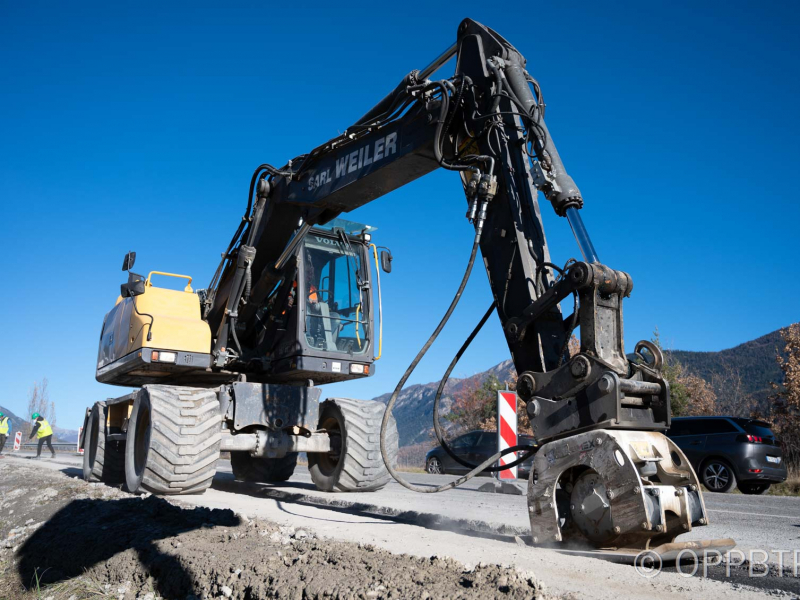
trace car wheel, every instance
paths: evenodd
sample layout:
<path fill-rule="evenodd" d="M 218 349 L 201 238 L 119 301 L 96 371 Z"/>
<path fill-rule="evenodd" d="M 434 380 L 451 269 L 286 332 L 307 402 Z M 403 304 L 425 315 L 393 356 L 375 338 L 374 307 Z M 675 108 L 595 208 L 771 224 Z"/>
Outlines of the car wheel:
<path fill-rule="evenodd" d="M 769 489 L 772 484 L 766 483 L 739 483 L 738 488 L 743 494 L 752 495 L 761 495 L 766 493 Z"/>
<path fill-rule="evenodd" d="M 710 492 L 726 493 L 736 486 L 736 478 L 731 468 L 726 463 L 713 459 L 704 463 L 701 473 L 701 481 Z"/>
<path fill-rule="evenodd" d="M 443 474 L 444 472 L 441 461 L 437 457 L 432 457 L 427 461 L 426 468 L 426 472 L 430 474 Z"/>

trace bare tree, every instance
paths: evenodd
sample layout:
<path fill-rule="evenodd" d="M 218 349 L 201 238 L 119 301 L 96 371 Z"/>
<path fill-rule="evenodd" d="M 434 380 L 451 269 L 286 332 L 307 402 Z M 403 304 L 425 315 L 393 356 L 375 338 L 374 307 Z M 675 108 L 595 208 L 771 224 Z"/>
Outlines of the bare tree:
<path fill-rule="evenodd" d="M 46 377 L 39 381 L 35 381 L 29 391 L 28 404 L 28 416 L 34 413 L 38 413 L 48 421 L 54 428 L 56 424 L 56 417 L 55 404 L 49 398 L 48 381 Z"/>
<path fill-rule="evenodd" d="M 724 363 L 722 372 L 712 374 L 711 384 L 718 399 L 719 413 L 743 417 L 749 417 L 753 403 L 752 396 L 747 393 L 741 373 L 738 367 Z"/>
<path fill-rule="evenodd" d="M 790 469 L 797 470 L 800 466 L 800 323 L 794 323 L 780 332 L 784 343 L 784 355 L 776 351 L 776 360 L 783 373 L 784 379 L 782 385 L 772 383 L 775 393 L 771 398 L 771 415 L 774 427 L 783 447 L 784 456 Z"/>
<path fill-rule="evenodd" d="M 690 416 L 709 416 L 718 414 L 717 405 L 716 406 L 717 397 L 711 385 L 704 379 L 698 376 L 690 374 L 685 374 L 681 376 L 681 381 L 686 390 L 689 401 L 686 408 L 686 414 Z"/>
<path fill-rule="evenodd" d="M 496 426 L 495 416 L 497 409 L 497 390 L 504 387 L 495 375 L 491 375 L 482 381 L 476 376 L 465 381 L 458 392 L 454 394 L 454 398 L 450 412 L 444 418 L 456 425 L 460 431 L 468 431 L 478 429 L 484 429 L 489 430 Z"/>

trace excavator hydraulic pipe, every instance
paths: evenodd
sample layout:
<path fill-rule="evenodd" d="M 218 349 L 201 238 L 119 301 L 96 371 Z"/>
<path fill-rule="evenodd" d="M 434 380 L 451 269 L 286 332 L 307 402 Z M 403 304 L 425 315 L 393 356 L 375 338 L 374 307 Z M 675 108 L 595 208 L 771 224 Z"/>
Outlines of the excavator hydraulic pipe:
<path fill-rule="evenodd" d="M 599 258 L 587 231 L 585 227 L 578 209 L 574 207 L 566 208 L 566 216 L 578 245 L 585 261 L 589 263 L 600 263 Z"/>
<path fill-rule="evenodd" d="M 307 233 L 311 228 L 311 224 L 304 222 L 302 226 L 288 244 L 276 262 L 274 270 L 279 271 L 283 268 L 290 257 L 291 257 L 298 246 L 302 241 Z"/>
<path fill-rule="evenodd" d="M 454 43 L 435 59 L 419 73 L 419 78 L 423 80 L 427 78 L 436 71 L 454 56 L 457 52 L 457 42 Z"/>

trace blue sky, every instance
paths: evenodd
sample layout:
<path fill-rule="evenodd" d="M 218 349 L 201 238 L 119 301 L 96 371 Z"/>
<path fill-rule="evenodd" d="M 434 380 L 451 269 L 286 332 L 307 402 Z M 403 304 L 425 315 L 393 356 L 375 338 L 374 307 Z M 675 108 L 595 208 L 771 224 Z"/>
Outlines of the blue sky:
<path fill-rule="evenodd" d="M 337 134 L 367 110 L 412 69 L 421 68 L 454 41 L 457 24 L 467 15 L 499 31 L 528 58 L 528 69 L 543 85 L 549 125 L 565 164 L 585 195 L 583 216 L 603 263 L 632 273 L 636 287 L 625 308 L 626 343 L 649 337 L 656 325 L 671 348 L 718 351 L 798 320 L 797 234 L 800 216 L 794 183 L 798 169 L 798 11 L 796 3 L 735 2 L 571 3 L 290 3 L 81 3 L 0 2 L 0 271 L 3 275 L 0 312 L 5 348 L 0 403 L 21 414 L 31 383 L 46 375 L 62 426 L 78 426 L 85 405 L 126 391 L 94 382 L 96 346 L 104 313 L 112 307 L 124 276 L 119 267 L 125 251 L 136 249 L 138 271 L 157 269 L 190 274 L 201 287 L 208 281 L 242 213 L 252 168 L 263 162 L 279 164 Z M 439 171 L 350 214 L 348 218 L 377 226 L 376 239 L 394 250 L 394 272 L 383 279 L 386 316 L 384 354 L 373 379 L 327 387 L 326 394 L 368 398 L 390 390 L 440 318 L 463 272 L 472 233 L 464 217 L 464 197 L 455 174 Z M 491 299 L 486 277 L 477 268 L 462 304 L 411 382 L 436 380 Z M 491 321 L 455 372 L 467 376 L 509 357 L 498 322 Z M 578 253 L 566 222 L 542 205 L 552 256 L 560 264 Z"/>

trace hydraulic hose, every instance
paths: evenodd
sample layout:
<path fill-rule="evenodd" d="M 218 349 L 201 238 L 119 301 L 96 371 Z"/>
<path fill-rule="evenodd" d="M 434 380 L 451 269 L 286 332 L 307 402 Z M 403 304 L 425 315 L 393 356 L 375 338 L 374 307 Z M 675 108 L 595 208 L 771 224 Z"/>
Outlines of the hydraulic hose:
<path fill-rule="evenodd" d="M 459 486 L 473 478 L 492 465 L 501 457 L 516 451 L 530 448 L 527 446 L 514 446 L 497 453 L 479 465 L 467 474 L 451 482 L 435 487 L 430 487 L 415 485 L 402 478 L 391 463 L 387 454 L 386 441 L 386 431 L 392 411 L 400 392 L 418 364 L 435 341 L 450 318 L 460 300 L 467 283 L 470 277 L 479 246 L 480 238 L 480 232 L 476 232 L 475 238 L 466 270 L 459 287 L 445 314 L 438 325 L 425 344 L 420 350 L 399 381 L 386 407 L 381 424 L 380 439 L 380 448 L 382 457 L 387 470 L 395 480 L 409 490 L 422 493 L 436 493 L 445 491 Z M 483 321 L 488 320 L 488 314 Z M 517 461 L 508 466 L 515 465 Z"/>
<path fill-rule="evenodd" d="M 454 357 L 441 380 L 435 396 L 433 409 L 434 429 L 437 441 L 450 457 L 463 466 L 473 469 L 478 466 L 468 462 L 456 455 L 445 441 L 439 419 L 439 405 L 446 384 L 453 370 L 460 359 L 496 308 L 496 302 L 493 302 L 478 324 L 473 330 Z M 483 470 L 490 472 L 497 472 L 507 470 L 520 464 L 532 456 L 535 452 L 535 448 L 531 446 L 516 445 L 515 449 L 528 449 L 526 453 L 507 465 L 489 467 Z"/>

